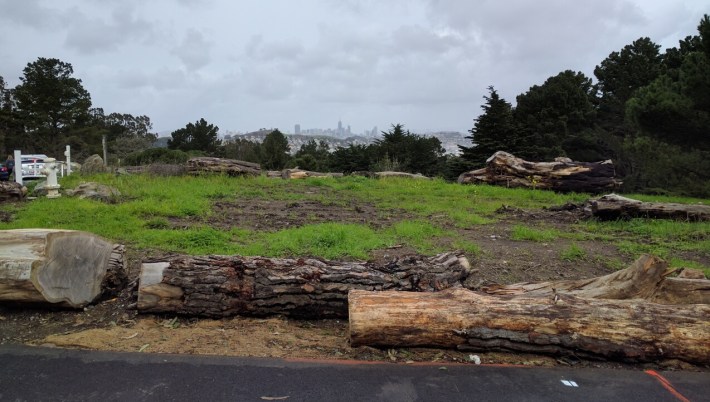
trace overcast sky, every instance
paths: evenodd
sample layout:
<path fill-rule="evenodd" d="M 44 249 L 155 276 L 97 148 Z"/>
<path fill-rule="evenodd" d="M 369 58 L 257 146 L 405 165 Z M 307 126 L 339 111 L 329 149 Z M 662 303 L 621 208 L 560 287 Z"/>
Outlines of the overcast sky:
<path fill-rule="evenodd" d="M 24 66 L 40 57 L 55 58 L 73 64 L 75 75 L 90 93 L 94 105 L 107 111 L 150 116 L 156 132 L 171 131 L 203 117 L 224 130 L 252 131 L 267 126 L 291 133 L 296 122 L 303 128 L 334 128 L 339 118 L 357 134 L 376 125 L 381 131 L 393 123 L 402 123 L 413 131 L 438 130 L 468 131 L 478 113 L 486 87 L 493 84 L 506 99 L 514 103 L 516 95 L 566 69 L 581 71 L 593 78 L 593 68 L 612 52 L 644 35 L 665 47 L 675 46 L 679 39 L 694 33 L 703 13 L 710 13 L 707 0 L 245 0 L 100 0 L 0 0 L 0 73 L 11 87 L 17 85 Z"/>

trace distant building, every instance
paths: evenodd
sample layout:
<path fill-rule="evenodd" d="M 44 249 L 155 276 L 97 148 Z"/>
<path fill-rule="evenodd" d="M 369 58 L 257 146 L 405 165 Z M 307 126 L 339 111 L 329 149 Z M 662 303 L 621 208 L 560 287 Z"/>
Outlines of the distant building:
<path fill-rule="evenodd" d="M 300 124 L 296 124 L 294 130 L 294 134 L 301 134 L 301 129 Z"/>

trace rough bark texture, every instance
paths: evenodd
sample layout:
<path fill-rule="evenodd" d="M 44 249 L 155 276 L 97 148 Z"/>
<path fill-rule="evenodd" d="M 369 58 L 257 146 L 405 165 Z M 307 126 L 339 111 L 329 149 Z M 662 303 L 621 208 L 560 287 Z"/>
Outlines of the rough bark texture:
<path fill-rule="evenodd" d="M 351 291 L 349 297 L 350 338 L 352 346 L 366 345 L 403 347 L 434 346 L 470 351 L 505 351 L 539 353 L 642 362 L 669 359 L 678 359 L 706 365 L 710 362 L 710 305 L 701 304 L 681 305 L 664 305 L 635 300 L 612 300 L 584 299 L 562 294 L 555 297 L 511 296 L 492 296 L 461 289 L 452 289 L 433 293 Z"/>
<path fill-rule="evenodd" d="M 428 291 L 440 290 L 458 285 L 468 276 L 471 267 L 463 255 L 447 253 L 429 258 L 414 256 L 394 260 L 383 266 L 361 262 L 338 262 L 311 258 L 287 259 L 229 256 L 175 257 L 165 261 L 146 262 L 142 264 L 137 307 L 140 312 L 164 312 L 211 317 L 220 317 L 234 315 L 263 315 L 280 314 L 304 318 L 347 317 L 347 294 L 350 289 L 381 290 Z"/>
<path fill-rule="evenodd" d="M 226 174 L 230 176 L 259 175 L 262 172 L 259 164 L 229 159 L 225 159 L 210 157 L 198 157 L 196 158 L 191 158 L 187 163 L 187 170 L 189 174 L 212 173 Z"/>
<path fill-rule="evenodd" d="M 311 177 L 341 177 L 344 175 L 341 173 L 328 173 L 316 172 L 298 169 L 297 167 L 293 169 L 286 169 L 280 172 L 280 177 L 284 179 L 301 179 Z"/>
<path fill-rule="evenodd" d="M 621 218 L 634 218 L 632 217 L 667 219 L 678 219 L 692 221 L 710 221 L 710 205 L 704 205 L 694 204 L 660 203 L 644 202 L 620 196 L 616 194 L 607 194 L 595 200 L 591 200 L 587 202 L 587 209 L 591 215 L 600 219 L 608 219 L 615 220 Z"/>
<path fill-rule="evenodd" d="M 0 201 L 8 200 L 12 199 L 17 200 L 23 199 L 27 193 L 27 188 L 14 181 L 0 181 Z"/>
<path fill-rule="evenodd" d="M 462 184 L 477 184 L 484 183 L 510 187 L 522 187 L 554 190 L 559 191 L 570 191 L 598 193 L 615 189 L 621 185 L 621 181 L 616 179 L 614 166 L 610 160 L 592 163 L 586 162 L 574 162 L 567 158 L 558 158 L 553 162 L 529 162 L 505 152 L 499 151 L 488 159 L 484 168 L 464 173 L 459 176 L 458 182 Z"/>
<path fill-rule="evenodd" d="M 701 279 L 697 280 L 673 278 L 667 276 L 675 271 L 669 269 L 668 264 L 660 258 L 648 255 L 644 255 L 627 268 L 605 276 L 583 280 L 565 280 L 533 283 L 527 282 L 508 285 L 497 285 L 487 286 L 482 289 L 485 293 L 495 295 L 511 295 L 544 296 L 552 297 L 556 294 L 565 294 L 583 298 L 608 299 L 644 299 L 653 303 L 668 304 L 692 304 L 699 303 L 710 304 L 710 280 Z"/>
<path fill-rule="evenodd" d="M 76 308 L 84 307 L 94 301 L 102 295 L 118 291 L 125 281 L 124 249 L 122 245 L 112 244 L 92 234 L 78 231 L 43 229 L 0 230 L 0 301 L 19 303 L 36 303 L 53 304 Z"/>

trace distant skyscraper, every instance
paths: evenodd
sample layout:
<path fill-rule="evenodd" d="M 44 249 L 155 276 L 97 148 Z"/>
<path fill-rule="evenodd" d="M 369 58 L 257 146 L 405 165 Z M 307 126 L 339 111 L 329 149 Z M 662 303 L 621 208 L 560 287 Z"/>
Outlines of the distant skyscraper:
<path fill-rule="evenodd" d="M 337 134 L 338 136 L 342 136 L 343 134 L 343 129 L 342 122 L 340 119 L 338 122 Z"/>
<path fill-rule="evenodd" d="M 351 134 L 351 127 L 349 124 L 347 127 L 347 132 L 346 132 L 349 137 Z"/>
<path fill-rule="evenodd" d="M 374 126 L 372 132 L 372 136 L 374 137 L 378 136 L 379 133 L 378 130 L 377 126 Z"/>
<path fill-rule="evenodd" d="M 301 129 L 300 124 L 296 124 L 294 130 L 294 134 L 301 134 Z"/>

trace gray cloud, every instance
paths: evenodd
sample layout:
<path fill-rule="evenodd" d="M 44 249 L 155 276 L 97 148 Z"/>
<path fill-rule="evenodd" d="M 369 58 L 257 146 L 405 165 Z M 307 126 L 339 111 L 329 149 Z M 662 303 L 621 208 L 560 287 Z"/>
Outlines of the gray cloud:
<path fill-rule="evenodd" d="M 208 42 L 200 31 L 190 28 L 186 32 L 181 43 L 176 47 L 172 49 L 172 53 L 178 57 L 189 70 L 196 70 L 209 64 L 211 60 L 210 53 L 210 48 L 212 47 L 212 43 Z"/>

